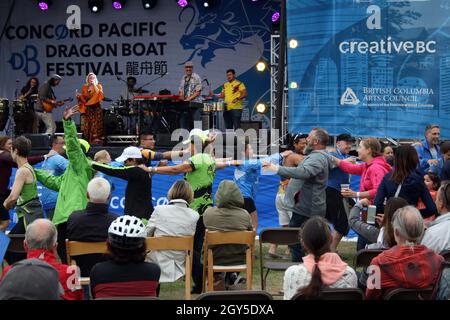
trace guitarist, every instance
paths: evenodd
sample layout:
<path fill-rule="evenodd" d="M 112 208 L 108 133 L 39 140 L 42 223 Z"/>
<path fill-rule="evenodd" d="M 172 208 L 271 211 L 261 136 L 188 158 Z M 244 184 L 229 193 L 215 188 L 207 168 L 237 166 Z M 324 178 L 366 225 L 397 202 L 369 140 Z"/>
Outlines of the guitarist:
<path fill-rule="evenodd" d="M 35 109 L 37 117 L 45 123 L 46 129 L 45 133 L 52 135 L 56 132 L 56 124 L 52 113 L 52 109 L 61 106 L 65 103 L 61 101 L 57 101 L 54 93 L 53 88 L 59 85 L 61 81 L 62 77 L 54 73 L 38 90 L 38 100 Z"/>

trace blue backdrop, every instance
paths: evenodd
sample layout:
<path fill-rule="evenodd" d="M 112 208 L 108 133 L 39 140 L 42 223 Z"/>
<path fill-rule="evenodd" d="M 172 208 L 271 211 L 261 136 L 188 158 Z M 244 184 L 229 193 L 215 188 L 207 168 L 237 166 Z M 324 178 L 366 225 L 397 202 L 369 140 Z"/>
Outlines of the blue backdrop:
<path fill-rule="evenodd" d="M 306 0 L 289 0 L 287 4 L 288 40 L 297 40 L 299 46 L 288 49 L 289 83 L 296 82 L 297 88 L 289 88 L 289 131 L 294 132 L 305 132 L 316 126 L 322 126 L 334 134 L 346 132 L 359 136 L 369 136 L 403 138 L 421 138 L 426 124 L 440 123 L 442 135 L 448 139 L 450 131 L 450 2 L 438 0 L 426 1 L 402 1 Z"/>

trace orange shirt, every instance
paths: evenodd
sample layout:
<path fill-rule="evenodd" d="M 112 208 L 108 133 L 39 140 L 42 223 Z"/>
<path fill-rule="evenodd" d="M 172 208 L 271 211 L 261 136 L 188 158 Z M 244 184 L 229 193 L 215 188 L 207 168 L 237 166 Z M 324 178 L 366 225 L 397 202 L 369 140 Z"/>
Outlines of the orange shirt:
<path fill-rule="evenodd" d="M 82 92 L 80 97 L 79 100 L 80 113 L 85 113 L 87 105 L 88 106 L 90 106 L 95 105 L 99 103 L 104 100 L 104 96 L 103 89 L 101 84 L 97 84 L 98 92 L 98 94 L 92 87 L 91 89 L 89 85 L 85 84 L 82 87 Z"/>

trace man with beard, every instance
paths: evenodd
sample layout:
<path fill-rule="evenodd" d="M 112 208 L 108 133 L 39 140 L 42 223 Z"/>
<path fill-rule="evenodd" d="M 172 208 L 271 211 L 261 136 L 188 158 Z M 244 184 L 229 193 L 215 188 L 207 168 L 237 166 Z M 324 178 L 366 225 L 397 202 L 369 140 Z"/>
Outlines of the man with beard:
<path fill-rule="evenodd" d="M 325 150 L 329 140 L 329 136 L 326 130 L 319 128 L 314 128 L 309 134 L 307 140 L 307 145 L 304 152 L 307 156 L 304 159 L 296 168 L 282 167 L 266 162 L 263 166 L 266 170 L 274 172 L 283 177 L 291 178 L 285 196 L 285 205 L 292 208 L 292 217 L 288 227 L 301 227 L 310 217 L 318 215 L 325 218 L 326 210 L 326 192 L 329 170 L 335 166 Z M 290 246 L 293 262 L 300 262 L 303 255 L 301 244 Z"/>
<path fill-rule="evenodd" d="M 416 150 L 419 156 L 420 164 L 419 164 L 422 175 L 425 175 L 429 170 L 439 175 L 443 165 L 442 155 L 441 154 L 439 145 L 440 133 L 440 127 L 434 124 L 426 125 L 425 132 L 425 138 L 421 143 L 416 146 Z"/>

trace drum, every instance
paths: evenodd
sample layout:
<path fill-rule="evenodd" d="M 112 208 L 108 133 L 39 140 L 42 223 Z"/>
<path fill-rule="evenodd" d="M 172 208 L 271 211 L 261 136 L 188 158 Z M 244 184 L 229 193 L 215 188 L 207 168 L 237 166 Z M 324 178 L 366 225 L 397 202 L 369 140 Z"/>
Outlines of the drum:
<path fill-rule="evenodd" d="M 103 118 L 103 122 L 105 133 L 106 135 L 110 135 L 119 134 L 123 132 L 124 128 L 124 122 L 123 117 L 117 114 L 113 111 L 112 110 L 108 110 L 104 113 Z"/>
<path fill-rule="evenodd" d="M 31 102 L 36 103 L 38 100 L 38 94 L 34 94 L 30 96 L 30 98 Z"/>
<path fill-rule="evenodd" d="M 5 129 L 9 116 L 9 100 L 4 98 L 0 98 L 0 131 L 2 131 Z"/>
<path fill-rule="evenodd" d="M 13 114 L 16 115 L 21 115 L 25 114 L 28 110 L 28 101 L 26 100 L 19 99 L 17 100 L 13 100 Z"/>
<path fill-rule="evenodd" d="M 203 112 L 205 113 L 209 113 L 213 111 L 213 105 L 214 107 L 213 103 L 204 103 Z"/>
<path fill-rule="evenodd" d="M 225 107 L 225 103 L 222 101 L 218 101 L 220 102 L 216 102 L 215 105 L 215 110 L 213 111 L 219 111 L 217 112 L 224 111 Z"/>

